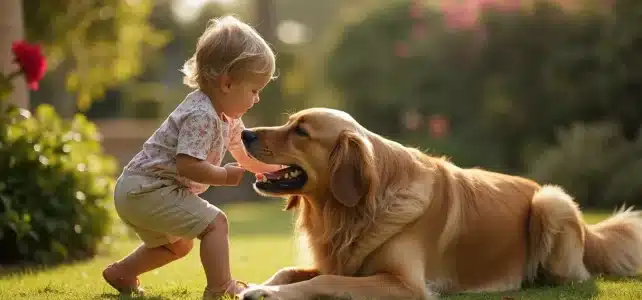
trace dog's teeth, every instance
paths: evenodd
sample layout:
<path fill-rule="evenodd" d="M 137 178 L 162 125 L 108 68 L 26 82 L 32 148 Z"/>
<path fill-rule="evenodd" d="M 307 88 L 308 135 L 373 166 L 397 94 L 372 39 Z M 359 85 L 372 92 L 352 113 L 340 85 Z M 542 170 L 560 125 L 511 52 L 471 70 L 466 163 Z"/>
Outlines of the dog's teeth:
<path fill-rule="evenodd" d="M 291 176 L 289 175 L 291 174 L 287 173 L 283 176 L 287 179 Z"/>
<path fill-rule="evenodd" d="M 300 174 L 298 170 L 293 171 L 291 172 L 292 176 L 292 177 L 296 177 Z"/>
<path fill-rule="evenodd" d="M 264 176 L 263 178 L 262 176 L 261 182 L 266 183 L 268 181 L 266 176 Z"/>
<path fill-rule="evenodd" d="M 295 171 L 293 171 L 289 173 L 292 178 L 296 177 L 297 175 Z"/>

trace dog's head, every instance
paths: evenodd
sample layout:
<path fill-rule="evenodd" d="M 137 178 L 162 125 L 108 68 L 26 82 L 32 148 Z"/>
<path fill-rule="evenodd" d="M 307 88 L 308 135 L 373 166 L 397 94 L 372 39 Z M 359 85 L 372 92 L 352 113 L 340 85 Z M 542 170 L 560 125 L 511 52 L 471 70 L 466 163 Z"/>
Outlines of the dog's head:
<path fill-rule="evenodd" d="M 264 174 L 263 178 L 253 185 L 258 193 L 269 196 L 291 196 L 287 209 L 295 207 L 298 203 L 300 195 L 315 198 L 326 198 L 330 195 L 345 207 L 352 207 L 372 191 L 375 185 L 376 172 L 373 148 L 363 128 L 347 113 L 336 110 L 321 108 L 313 108 L 300 111 L 290 116 L 286 124 L 275 127 L 260 127 L 245 130 L 242 134 L 242 140 L 249 154 L 262 162 L 289 166 L 276 172 Z"/>

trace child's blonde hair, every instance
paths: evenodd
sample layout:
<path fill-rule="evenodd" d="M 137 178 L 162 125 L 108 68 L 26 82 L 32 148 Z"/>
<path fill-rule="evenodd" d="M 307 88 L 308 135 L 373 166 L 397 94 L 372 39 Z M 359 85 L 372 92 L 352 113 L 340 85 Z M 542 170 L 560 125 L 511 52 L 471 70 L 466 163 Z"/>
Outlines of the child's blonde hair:
<path fill-rule="evenodd" d="M 192 88 L 202 88 L 214 82 L 219 75 L 228 75 L 236 79 L 242 79 L 250 74 L 267 75 L 274 79 L 275 67 L 275 54 L 267 43 L 255 29 L 233 16 L 225 16 L 210 20 L 203 34 L 199 37 L 194 55 L 184 64 L 181 71 L 185 75 L 183 81 L 186 85 Z"/>

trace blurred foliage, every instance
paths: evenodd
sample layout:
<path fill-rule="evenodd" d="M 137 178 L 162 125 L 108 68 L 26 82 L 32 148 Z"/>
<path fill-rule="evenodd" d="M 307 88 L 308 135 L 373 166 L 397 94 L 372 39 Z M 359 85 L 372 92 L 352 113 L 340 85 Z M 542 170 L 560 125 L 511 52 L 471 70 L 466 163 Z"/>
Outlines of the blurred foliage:
<path fill-rule="evenodd" d="M 456 162 L 465 165 L 478 165 L 508 172 L 523 173 L 531 159 L 537 158 L 542 151 L 555 143 L 555 132 L 577 122 L 610 121 L 619 126 L 621 135 L 628 141 L 637 135 L 642 117 L 642 102 L 638 100 L 642 92 L 642 59 L 637 54 L 642 48 L 642 2 L 633 0 L 617 0 L 613 7 L 586 5 L 585 9 L 565 10 L 548 1 L 537 1 L 531 6 L 515 10 L 484 10 L 476 26 L 469 28 L 450 28 L 444 20 L 445 15 L 437 9 L 425 7 L 419 16 L 411 14 L 410 2 L 397 3 L 373 13 L 361 22 L 348 25 L 329 60 L 328 78 L 341 92 L 347 110 L 368 127 L 386 136 L 451 155 Z M 410 110 L 416 110 L 423 115 L 442 114 L 453 124 L 446 140 L 435 140 L 423 127 L 413 130 L 404 127 L 403 114 Z"/>
<path fill-rule="evenodd" d="M 471 50 L 476 41 L 471 34 L 464 32 L 450 32 L 444 26 L 439 12 L 426 9 L 421 17 L 422 36 L 413 35 L 413 26 L 417 21 L 409 16 L 409 2 L 403 2 L 374 12 L 361 22 L 347 26 L 328 62 L 328 80 L 340 91 L 344 108 L 370 129 L 385 136 L 450 155 L 459 163 L 465 165 L 478 164 L 486 166 L 497 165 L 500 155 L 496 144 L 481 137 L 481 128 L 477 124 L 482 103 L 479 99 L 481 83 L 474 81 L 474 68 L 469 63 Z M 446 140 L 438 140 L 431 138 L 426 127 L 422 126 L 415 131 L 406 129 L 403 119 L 405 111 L 415 111 L 426 116 L 438 113 L 451 119 L 450 137 Z"/>
<path fill-rule="evenodd" d="M 628 141 L 622 137 L 619 126 L 609 123 L 586 124 L 574 124 L 569 129 L 561 130 L 557 135 L 558 145 L 544 151 L 540 158 L 531 161 L 529 176 L 543 183 L 550 183 L 562 186 L 584 207 L 612 208 L 624 204 L 638 206 L 642 204 L 642 181 L 639 180 L 642 168 L 642 137 L 632 142 Z"/>
<path fill-rule="evenodd" d="M 277 56 L 277 78 L 272 82 L 268 84 L 261 94 L 261 101 L 243 117 L 248 126 L 274 124 L 285 120 L 284 113 L 295 111 L 304 107 L 309 94 L 306 84 L 306 71 L 300 69 L 302 64 L 299 60 L 301 56 L 296 54 L 292 49 L 276 41 L 268 41 Z M 189 23 L 183 24 L 175 20 L 169 21 L 167 16 L 171 14 L 169 6 L 157 6 L 151 20 L 157 27 L 174 33 L 174 37 L 165 50 L 164 58 L 172 54 L 182 59 L 177 61 L 165 60 L 165 67 L 156 70 L 165 70 L 169 67 L 177 69 L 190 57 L 195 49 L 197 39 L 203 32 L 209 19 L 223 15 L 224 11 L 216 2 L 205 5 L 195 20 Z M 180 91 L 184 94 L 173 94 L 174 99 L 168 99 L 164 114 L 169 114 L 185 96 L 189 89 L 182 84 L 182 74 L 177 72 L 173 83 L 181 86 L 174 91 Z M 258 22 L 252 18 L 242 16 L 242 20 L 255 27 Z M 151 71 L 149 76 L 154 76 Z M 160 64 L 154 67 L 160 68 Z M 162 74 L 157 71 L 153 71 L 158 74 Z M 291 82 L 297 80 L 301 82 Z"/>
<path fill-rule="evenodd" d="M 195 49 L 197 39 L 204 31 L 208 20 L 222 15 L 225 11 L 217 3 L 211 3 L 204 6 L 196 19 L 188 23 L 182 23 L 174 18 L 169 4 L 156 4 L 149 22 L 161 30 L 173 33 L 173 37 L 162 51 L 148 59 L 151 61 L 149 68 L 138 78 L 142 83 L 132 83 L 125 89 L 121 90 L 123 96 L 135 105 L 139 105 L 141 100 L 146 99 L 163 103 L 163 108 L 157 117 L 164 117 L 171 112 L 190 90 L 182 84 L 182 75 L 178 70 L 182 65 L 192 54 Z M 277 57 L 277 78 L 266 87 L 261 94 L 261 101 L 251 110 L 247 114 L 245 118 L 249 126 L 261 124 L 272 124 L 283 121 L 283 112 L 293 111 L 303 107 L 309 94 L 305 85 L 306 72 L 299 69 L 301 64 L 298 60 L 300 56 L 296 55 L 291 49 L 275 41 L 269 41 Z M 257 25 L 251 18 L 241 18 L 252 25 Z M 291 84 L 293 78 L 303 81 Z"/>
<path fill-rule="evenodd" d="M 40 105 L 36 110 L 34 116 L 30 116 L 28 111 L 10 107 L 0 115 L 0 170 L 6 170 L 0 173 L 0 249 L 0 263 L 16 263 L 21 262 L 52 263 L 88 257 L 94 254 L 100 241 L 107 233 L 111 224 L 109 205 L 111 196 L 116 164 L 114 159 L 103 154 L 95 126 L 82 115 L 77 115 L 70 121 L 62 120 L 49 105 Z"/>
<path fill-rule="evenodd" d="M 191 22 L 183 23 L 173 15 L 171 2 L 166 1 L 155 4 L 149 18 L 150 25 L 162 32 L 172 32 L 172 38 L 159 51 L 145 55 L 146 67 L 136 79 L 125 82 L 108 90 L 103 101 L 92 106 L 87 115 L 93 118 L 119 117 L 136 118 L 164 118 L 183 100 L 190 89 L 182 83 L 182 75 L 179 70 L 184 62 L 190 57 L 195 49 L 197 39 L 204 32 L 208 20 L 222 15 L 225 11 L 216 3 L 210 3 L 204 6 L 196 18 Z M 277 79 L 266 87 L 261 94 L 261 101 L 249 112 L 245 118 L 249 125 L 272 124 L 283 121 L 283 113 L 304 107 L 309 97 L 309 89 L 306 84 L 309 70 L 302 70 L 303 63 L 299 61 L 303 55 L 298 55 L 290 48 L 279 43 L 271 43 L 277 55 Z M 256 23 L 247 18 L 242 18 L 252 24 Z"/>
<path fill-rule="evenodd" d="M 160 48 L 167 43 L 169 37 L 167 33 L 158 30 L 151 25 L 148 20 L 155 1 L 147 0 L 126 1 L 118 0 L 84 1 L 69 0 L 53 1 L 23 0 L 26 35 L 29 40 L 37 41 L 43 44 L 51 68 L 63 68 L 67 89 L 75 93 L 79 110 L 87 110 L 95 98 L 102 98 L 107 88 L 115 86 L 137 76 L 143 69 L 145 60 L 142 58 Z"/>

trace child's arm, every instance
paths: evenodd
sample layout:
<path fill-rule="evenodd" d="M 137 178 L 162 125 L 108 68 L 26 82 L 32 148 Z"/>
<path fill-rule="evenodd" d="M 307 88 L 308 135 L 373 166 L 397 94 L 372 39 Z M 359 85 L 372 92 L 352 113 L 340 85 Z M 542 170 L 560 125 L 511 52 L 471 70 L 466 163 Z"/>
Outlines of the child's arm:
<path fill-rule="evenodd" d="M 228 169 L 223 167 L 213 165 L 206 160 L 213 143 L 217 143 L 214 133 L 218 130 L 216 120 L 210 115 L 201 111 L 195 111 L 187 115 L 183 121 L 179 130 L 176 151 L 176 170 L 178 174 L 196 182 L 212 185 L 227 185 L 232 184 L 232 176 L 228 176 Z"/>
<path fill-rule="evenodd" d="M 248 155 L 244 146 L 241 140 L 241 133 L 245 128 L 243 123 L 240 119 L 237 126 L 235 126 L 233 134 L 230 140 L 229 150 L 234 159 L 240 164 L 240 166 L 249 171 L 256 174 L 261 173 L 274 172 L 284 167 L 280 165 L 276 165 L 266 164 L 255 159 Z"/>
<path fill-rule="evenodd" d="M 227 172 L 225 168 L 211 164 L 208 162 L 182 153 L 177 155 L 176 162 L 177 173 L 181 176 L 183 176 L 193 181 L 205 184 L 214 185 L 226 185 L 227 181 Z"/>

